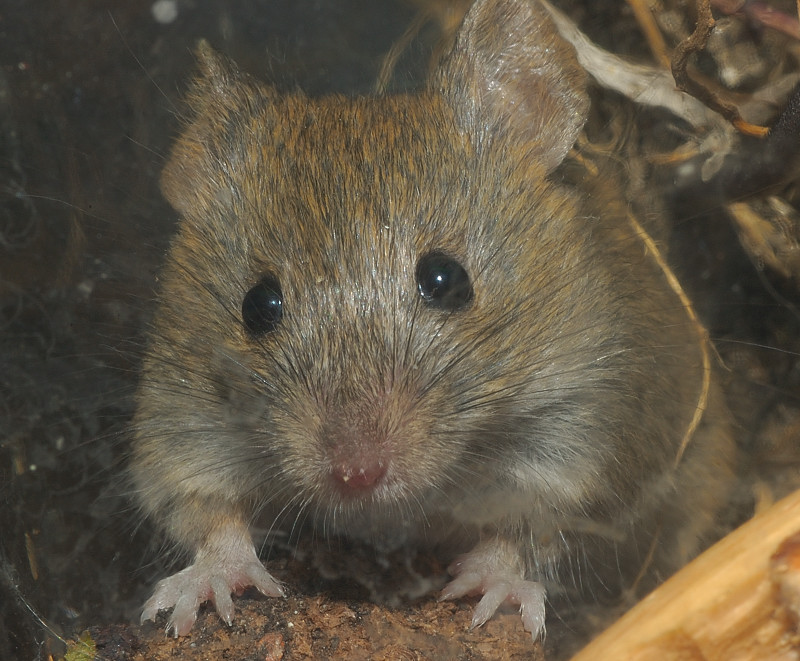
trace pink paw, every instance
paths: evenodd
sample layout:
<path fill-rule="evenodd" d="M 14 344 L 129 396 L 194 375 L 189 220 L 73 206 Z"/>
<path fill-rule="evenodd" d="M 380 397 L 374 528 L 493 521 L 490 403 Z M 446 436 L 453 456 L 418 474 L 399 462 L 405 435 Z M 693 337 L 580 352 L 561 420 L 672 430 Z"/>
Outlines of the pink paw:
<path fill-rule="evenodd" d="M 483 595 L 475 609 L 471 624 L 472 628 L 481 626 L 493 616 L 499 606 L 505 602 L 518 605 L 524 628 L 531 633 L 534 640 L 545 631 L 545 588 L 538 582 L 525 580 L 522 573 L 518 554 L 501 541 L 479 544 L 475 549 L 457 559 L 447 570 L 456 577 L 444 587 L 440 600 L 454 599 L 469 594 L 479 594 Z"/>
<path fill-rule="evenodd" d="M 172 631 L 176 637 L 187 634 L 197 619 L 197 611 L 202 603 L 211 600 L 220 616 L 229 626 L 232 622 L 234 611 L 231 593 L 253 585 L 265 596 L 284 596 L 283 587 L 266 571 L 251 544 L 247 549 L 238 546 L 238 552 L 228 552 L 221 557 L 219 551 L 206 552 L 202 550 L 198 553 L 194 563 L 185 569 L 159 582 L 154 593 L 144 606 L 140 621 L 154 620 L 160 610 L 173 609 L 167 625 L 167 632 Z"/>

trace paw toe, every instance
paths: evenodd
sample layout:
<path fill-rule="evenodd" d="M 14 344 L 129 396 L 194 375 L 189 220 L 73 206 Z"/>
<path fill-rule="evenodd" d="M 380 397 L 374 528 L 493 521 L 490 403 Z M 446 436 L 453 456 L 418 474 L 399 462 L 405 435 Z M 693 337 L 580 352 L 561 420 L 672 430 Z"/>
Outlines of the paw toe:
<path fill-rule="evenodd" d="M 441 601 L 459 598 L 475 590 L 479 589 L 481 581 L 477 574 L 465 573 L 458 576 L 447 584 L 443 589 L 439 599 Z"/>
<path fill-rule="evenodd" d="M 511 591 L 508 583 L 501 581 L 488 587 L 475 609 L 471 624 L 472 628 L 480 627 L 493 616 L 499 607 L 509 596 Z"/>
<path fill-rule="evenodd" d="M 186 635 L 191 629 L 197 618 L 197 611 L 200 605 L 200 599 L 194 594 L 184 594 L 178 599 L 168 623 L 167 629 L 174 632 L 175 637 Z"/>
<path fill-rule="evenodd" d="M 541 584 L 528 581 L 524 581 L 521 585 L 516 588 L 514 592 L 514 599 L 519 602 L 520 608 L 520 613 L 524 628 L 531 633 L 534 639 L 544 632 L 545 624 L 545 589 Z"/>
<path fill-rule="evenodd" d="M 249 580 L 249 584 L 253 586 L 266 596 L 273 597 L 282 597 L 286 595 L 283 586 L 271 576 L 261 563 L 255 563 L 247 567 L 246 573 Z"/>
<path fill-rule="evenodd" d="M 211 597 L 217 612 L 223 621 L 229 626 L 232 624 L 234 613 L 234 607 L 231 595 L 231 589 L 226 580 L 221 577 L 213 577 L 210 582 L 212 597 Z"/>

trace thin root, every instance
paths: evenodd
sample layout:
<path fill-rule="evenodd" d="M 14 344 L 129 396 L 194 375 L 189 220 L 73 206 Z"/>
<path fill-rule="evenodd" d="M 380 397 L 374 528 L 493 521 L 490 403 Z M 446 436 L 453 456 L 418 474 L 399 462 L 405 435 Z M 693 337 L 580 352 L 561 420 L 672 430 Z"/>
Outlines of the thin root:
<path fill-rule="evenodd" d="M 698 318 L 693 306 L 674 273 L 665 260 L 661 252 L 652 238 L 630 212 L 628 220 L 664 274 L 671 288 L 679 298 L 699 338 L 702 357 L 702 383 L 694 413 L 677 451 L 674 466 L 678 466 L 701 421 L 707 407 L 711 378 L 711 364 L 708 335 Z"/>
<path fill-rule="evenodd" d="M 751 124 L 742 119 L 737 108 L 732 104 L 722 100 L 711 90 L 690 76 L 687 70 L 689 57 L 693 54 L 703 50 L 715 25 L 711 10 L 710 0 L 697 0 L 697 18 L 695 29 L 691 35 L 678 44 L 674 51 L 671 66 L 673 76 L 677 87 L 691 95 L 708 107 L 721 115 L 739 130 L 749 135 L 764 136 L 768 132 L 767 128 L 762 127 Z"/>
<path fill-rule="evenodd" d="M 637 22 L 647 41 L 654 58 L 663 66 L 668 68 L 670 65 L 670 59 L 666 43 L 656 22 L 651 9 L 645 0 L 627 0 L 628 5 L 631 7 Z"/>

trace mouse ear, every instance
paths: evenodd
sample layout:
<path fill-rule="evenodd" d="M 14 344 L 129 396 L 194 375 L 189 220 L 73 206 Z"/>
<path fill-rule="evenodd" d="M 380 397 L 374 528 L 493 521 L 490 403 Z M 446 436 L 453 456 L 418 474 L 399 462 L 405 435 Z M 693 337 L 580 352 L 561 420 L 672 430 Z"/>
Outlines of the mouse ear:
<path fill-rule="evenodd" d="M 242 106 L 252 99 L 268 97 L 270 90 L 257 84 L 249 75 L 240 71 L 233 61 L 213 49 L 206 40 L 199 40 L 195 50 L 199 71 L 193 81 L 186 100 L 189 109 L 185 118 L 186 126 L 181 136 L 173 146 L 170 157 L 162 173 L 161 186 L 163 194 L 174 208 L 181 214 L 187 213 L 218 193 L 208 188 L 213 184 L 207 174 L 213 170 L 213 163 L 221 159 L 230 159 L 234 156 L 226 153 L 225 132 L 232 124 L 236 124 L 244 113 Z"/>
<path fill-rule="evenodd" d="M 478 145 L 497 136 L 526 147 L 531 158 L 538 159 L 548 172 L 560 164 L 574 143 L 586 120 L 589 104 L 586 92 L 586 74 L 578 63 L 572 46 L 560 37 L 545 10 L 534 0 L 477 0 L 469 10 L 457 34 L 453 49 L 443 62 L 434 81 L 454 109 L 461 128 L 475 135 Z"/>
<path fill-rule="evenodd" d="M 201 38 L 194 49 L 199 69 L 199 74 L 195 81 L 195 93 L 203 97 L 213 93 L 224 97 L 233 84 L 243 76 L 234 62 L 227 57 L 219 53 L 211 47 L 207 40 Z"/>

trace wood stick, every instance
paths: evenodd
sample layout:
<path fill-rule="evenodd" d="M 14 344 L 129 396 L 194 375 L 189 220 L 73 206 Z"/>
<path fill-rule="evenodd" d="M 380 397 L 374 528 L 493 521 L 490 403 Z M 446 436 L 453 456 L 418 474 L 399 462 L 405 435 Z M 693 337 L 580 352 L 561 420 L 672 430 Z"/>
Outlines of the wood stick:
<path fill-rule="evenodd" d="M 798 579 L 797 559 L 780 562 L 781 572 L 775 571 L 773 556 L 780 557 L 782 543 L 800 530 L 800 491 L 796 491 L 757 516 L 710 548 L 648 596 L 574 657 L 573 661 L 798 661 L 800 657 L 800 640 L 796 633 L 796 623 L 782 600 L 781 591 L 776 584 Z M 796 544 L 793 552 L 800 553 Z"/>

